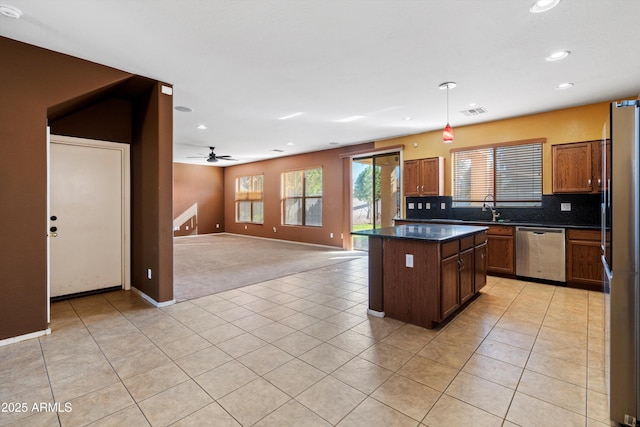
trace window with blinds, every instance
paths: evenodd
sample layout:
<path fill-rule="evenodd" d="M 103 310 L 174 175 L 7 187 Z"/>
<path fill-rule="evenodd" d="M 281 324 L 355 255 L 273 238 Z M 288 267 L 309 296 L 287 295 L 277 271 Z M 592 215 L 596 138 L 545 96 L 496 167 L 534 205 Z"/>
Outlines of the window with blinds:
<path fill-rule="evenodd" d="M 263 199 L 264 195 L 263 186 L 264 177 L 261 173 L 260 175 L 244 176 L 236 178 L 236 190 L 235 194 L 236 204 L 236 222 L 246 222 L 262 224 L 264 220 L 263 209 Z"/>
<path fill-rule="evenodd" d="M 453 207 L 482 207 L 483 203 L 500 207 L 541 207 L 542 191 L 542 182 L 543 140 L 539 141 L 528 141 L 521 143 L 512 143 L 456 150 L 452 152 L 453 176 Z"/>

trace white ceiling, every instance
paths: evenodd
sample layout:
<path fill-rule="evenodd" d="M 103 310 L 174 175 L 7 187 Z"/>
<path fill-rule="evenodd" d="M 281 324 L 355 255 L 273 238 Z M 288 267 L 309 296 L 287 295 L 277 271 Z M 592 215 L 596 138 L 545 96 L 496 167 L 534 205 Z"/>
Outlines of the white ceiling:
<path fill-rule="evenodd" d="M 440 83 L 453 80 L 459 85 L 450 92 L 450 121 L 453 127 L 608 100 L 640 93 L 640 0 L 562 0 L 556 8 L 540 14 L 530 14 L 531 0 L 51 0 L 2 0 L 24 12 L 19 21 L 0 16 L 0 35 L 174 84 L 174 106 L 189 106 L 193 113 L 174 112 L 174 160 L 205 164 L 205 159 L 186 159 L 209 151 L 207 146 L 215 146 L 218 155 L 233 155 L 240 163 L 305 152 L 370 141 L 444 128 L 446 120 L 446 92 L 438 89 Z M 571 50 L 571 55 L 563 61 L 547 62 L 543 58 L 557 50 Z M 461 114 L 473 101 L 489 113 L 472 117 Z M 573 82 L 575 87 L 561 92 L 553 88 L 561 82 Z M 366 118 L 344 124 L 335 121 L 358 114 Z M 296 112 L 305 113 L 289 120 L 277 119 Z M 207 124 L 208 130 L 195 129 L 199 123 Z"/>

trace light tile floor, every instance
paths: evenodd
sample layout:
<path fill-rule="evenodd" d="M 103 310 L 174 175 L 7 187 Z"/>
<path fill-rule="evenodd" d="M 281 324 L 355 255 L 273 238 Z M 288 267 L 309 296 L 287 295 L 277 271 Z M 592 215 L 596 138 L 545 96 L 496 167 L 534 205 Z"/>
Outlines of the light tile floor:
<path fill-rule="evenodd" d="M 217 294 L 159 309 L 154 308 L 133 293 L 121 291 L 52 304 L 52 335 L 0 347 L 0 425 L 49 426 L 168 426 L 431 426 L 606 426 L 608 417 L 603 327 L 603 294 L 492 277 L 477 299 L 446 326 L 431 331 L 390 319 L 367 316 L 367 260 L 361 259 Z M 51 406 L 34 411 L 43 401 Z M 59 412 L 51 411 L 54 402 L 60 405 Z"/>

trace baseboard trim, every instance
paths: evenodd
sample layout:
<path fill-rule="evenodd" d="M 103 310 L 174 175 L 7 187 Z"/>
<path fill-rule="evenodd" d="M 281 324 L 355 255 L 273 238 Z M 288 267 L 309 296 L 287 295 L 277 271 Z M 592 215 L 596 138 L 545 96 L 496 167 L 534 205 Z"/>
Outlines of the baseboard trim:
<path fill-rule="evenodd" d="M 142 298 L 153 305 L 158 308 L 164 307 L 172 305 L 176 303 L 176 302 L 175 298 L 169 301 L 162 302 L 158 302 L 143 292 L 136 288 L 132 286 L 130 290 L 134 292 L 137 294 Z"/>
<path fill-rule="evenodd" d="M 376 317 L 385 317 L 385 312 L 376 311 L 371 309 L 367 309 L 367 314 Z"/>
<path fill-rule="evenodd" d="M 12 344 L 26 340 L 36 338 L 47 335 L 51 335 L 51 329 L 47 327 L 47 329 L 26 334 L 6 339 L 0 340 L 0 347 Z"/>

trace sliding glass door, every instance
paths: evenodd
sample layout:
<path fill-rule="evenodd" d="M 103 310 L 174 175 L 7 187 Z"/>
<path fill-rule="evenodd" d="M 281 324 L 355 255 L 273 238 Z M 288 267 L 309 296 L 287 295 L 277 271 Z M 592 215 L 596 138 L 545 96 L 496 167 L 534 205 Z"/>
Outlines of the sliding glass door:
<path fill-rule="evenodd" d="M 352 231 L 388 227 L 393 226 L 393 219 L 400 216 L 400 172 L 399 153 L 395 152 L 354 158 L 352 162 L 352 203 L 351 226 Z M 368 237 L 353 236 L 353 248 L 357 250 L 368 250 Z"/>

